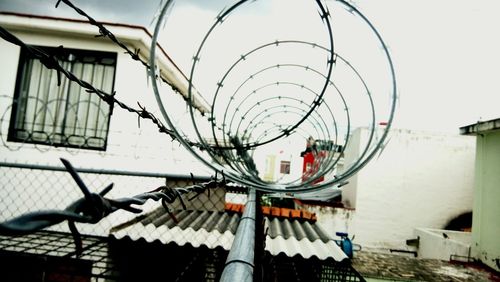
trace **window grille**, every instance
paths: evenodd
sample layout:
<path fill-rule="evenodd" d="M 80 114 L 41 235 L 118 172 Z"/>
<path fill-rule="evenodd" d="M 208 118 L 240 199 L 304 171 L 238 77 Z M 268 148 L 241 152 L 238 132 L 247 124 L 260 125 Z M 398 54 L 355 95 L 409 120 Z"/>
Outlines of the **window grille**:
<path fill-rule="evenodd" d="M 106 150 L 109 122 L 111 114 L 110 106 L 96 95 L 91 94 L 76 83 L 69 80 L 62 75 L 59 87 L 57 71 L 45 68 L 39 60 L 29 56 L 27 52 L 21 51 L 15 92 L 10 123 L 8 141 L 20 142 L 100 150 Z M 116 61 L 116 53 L 95 51 L 46 47 L 37 47 L 43 49 L 50 54 L 55 54 L 60 64 L 79 78 L 90 83 L 95 87 L 107 93 L 113 93 Z"/>

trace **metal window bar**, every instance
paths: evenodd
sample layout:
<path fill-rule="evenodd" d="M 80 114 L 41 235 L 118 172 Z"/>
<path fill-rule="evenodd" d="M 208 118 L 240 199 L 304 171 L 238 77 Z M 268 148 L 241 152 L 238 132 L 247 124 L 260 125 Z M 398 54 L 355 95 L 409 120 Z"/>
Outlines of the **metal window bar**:
<path fill-rule="evenodd" d="M 352 266 L 349 261 L 341 262 L 335 262 L 333 259 L 323 260 L 313 257 L 306 259 L 298 256 L 292 257 L 287 257 L 286 255 L 282 254 L 276 256 L 266 253 L 263 259 L 263 281 L 285 281 L 289 282 L 294 281 L 299 281 L 346 282 L 350 281 L 355 282 L 362 282 L 366 281 Z"/>
<path fill-rule="evenodd" d="M 81 86 L 64 78 L 59 86 L 56 71 L 44 67 L 39 60 L 30 56 L 28 52 L 23 50 L 20 59 L 20 68 L 14 101 L 14 105 L 12 113 L 8 140 L 13 141 L 101 150 L 106 150 L 107 136 L 111 111 L 109 104 L 101 102 L 99 98 L 85 92 Z M 116 62 L 116 53 L 70 49 L 61 50 L 56 48 L 46 47 L 41 47 L 49 53 L 56 53 L 62 67 L 76 73 L 80 77 L 91 77 L 92 82 L 105 92 L 112 92 L 114 87 L 114 78 Z"/>
<path fill-rule="evenodd" d="M 83 87 L 85 91 L 94 94 L 107 103 L 110 107 L 112 112 L 115 105 L 131 113 L 136 114 L 139 118 L 148 120 L 157 126 L 160 132 L 168 135 L 174 140 L 179 140 L 179 136 L 176 135 L 173 130 L 168 128 L 152 113 L 148 111 L 140 104 L 138 109 L 129 106 L 119 100 L 115 96 L 115 92 L 110 93 L 97 89 L 85 80 L 80 79 L 70 72 L 65 69 L 60 65 L 52 54 L 48 54 L 42 50 L 26 44 L 10 32 L 0 26 L 0 37 L 5 40 L 13 44 L 20 46 L 22 50 L 40 59 L 43 65 L 57 71 L 58 79 L 63 76 Z M 117 41 L 113 34 L 107 30 L 100 29 L 101 33 L 111 37 L 116 44 L 125 47 L 121 42 Z M 161 80 L 171 86 L 174 92 L 181 93 L 177 87 L 169 82 L 162 76 L 159 75 Z M 134 53 L 127 49 L 127 53 L 135 60 L 139 60 L 139 49 Z M 204 145 L 191 141 L 187 140 L 187 143 L 191 146 L 205 149 Z M 101 24 L 90 18 L 89 19 L 92 23 L 104 28 Z M 13 112 L 16 112 L 16 103 L 13 103 Z M 13 129 L 14 120 L 15 119 L 11 118 L 11 126 Z M 150 67 L 145 62 L 141 61 L 149 70 Z M 200 109 L 203 116 L 205 114 L 204 110 Z M 71 3 L 66 0 L 61 0 L 67 3 Z M 9 131 L 9 136 L 11 135 Z"/>
<path fill-rule="evenodd" d="M 191 247 L 141 242 L 119 241 L 106 237 L 83 235 L 83 253 L 79 256 L 74 252 L 74 248 L 68 247 L 72 240 L 68 233 L 49 231 L 40 231 L 20 237 L 0 236 L 0 263 L 4 266 L 2 273 L 2 279 L 9 281 L 132 281 L 203 281 L 212 282 L 219 281 L 223 266 L 223 260 L 228 253 L 220 249 L 196 248 Z M 56 277 L 60 280 L 29 279 L 40 273 L 52 277 Z M 181 250 L 183 254 L 173 255 Z M 162 260 L 158 260 L 158 256 L 163 256 Z M 83 276 L 85 280 L 77 280 Z"/>

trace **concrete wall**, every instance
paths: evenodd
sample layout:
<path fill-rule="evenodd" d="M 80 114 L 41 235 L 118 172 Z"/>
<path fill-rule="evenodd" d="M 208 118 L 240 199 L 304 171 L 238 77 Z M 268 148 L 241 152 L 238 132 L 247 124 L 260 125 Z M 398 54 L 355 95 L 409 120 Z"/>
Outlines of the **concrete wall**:
<path fill-rule="evenodd" d="M 344 163 L 341 169 L 344 170 L 348 170 L 351 164 L 355 163 L 361 153 L 361 138 L 362 130 L 357 130 L 353 132 L 345 149 L 344 156 Z M 342 196 L 343 202 L 347 208 L 352 208 L 356 207 L 357 202 L 358 174 L 356 174 L 348 179 L 349 183 L 343 187 Z"/>
<path fill-rule="evenodd" d="M 350 209 L 330 207 L 314 206 L 306 205 L 301 207 L 311 212 L 315 213 L 317 216 L 317 221 L 324 230 L 331 238 L 340 240 L 341 238 L 334 233 L 339 232 L 345 232 L 349 233 L 349 238 L 351 238 L 354 233 L 351 233 L 353 225 L 352 221 L 355 215 L 356 211 Z M 353 243 L 358 243 L 356 238 Z"/>
<path fill-rule="evenodd" d="M 417 228 L 414 233 L 419 239 L 418 256 L 422 258 L 439 259 L 449 261 L 452 255 L 456 255 L 464 257 L 471 257 L 471 232 L 465 232 L 426 228 Z"/>
<path fill-rule="evenodd" d="M 477 135 L 476 167 L 474 201 L 474 206 L 472 234 L 473 243 L 472 246 L 473 254 L 484 263 L 500 272 L 500 132 L 499 130 Z"/>
<path fill-rule="evenodd" d="M 453 218 L 461 214 L 472 210 L 474 151 L 474 139 L 469 137 L 403 130 L 392 130 L 389 136 L 390 140 L 380 157 L 374 159 L 344 186 L 343 200 L 347 206 L 354 209 L 353 211 L 325 210 L 319 214 L 320 222 L 325 221 L 324 227 L 332 234 L 338 231 L 347 231 L 351 236 L 356 235 L 354 242 L 370 248 L 407 248 L 406 240 L 414 237 L 413 230 L 418 227 L 443 228 Z M 363 145 L 368 133 L 367 129 L 359 129 L 353 133 L 352 142 Z M 348 164 L 360 150 L 352 146 L 345 152 L 345 163 Z M 322 216 L 338 218 L 330 220 L 321 220 Z M 342 217 L 345 223 L 340 223 L 338 217 Z"/>

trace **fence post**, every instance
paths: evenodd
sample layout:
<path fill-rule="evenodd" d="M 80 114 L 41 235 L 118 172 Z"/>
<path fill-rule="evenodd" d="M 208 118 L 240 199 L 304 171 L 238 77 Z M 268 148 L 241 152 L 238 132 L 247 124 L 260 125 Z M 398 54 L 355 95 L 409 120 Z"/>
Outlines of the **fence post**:
<path fill-rule="evenodd" d="M 232 246 L 227 258 L 225 266 L 220 281 L 224 282 L 243 281 L 253 281 L 254 262 L 255 240 L 255 233 L 256 197 L 256 192 L 254 188 L 249 188 L 249 194 L 242 217 L 240 220 Z"/>

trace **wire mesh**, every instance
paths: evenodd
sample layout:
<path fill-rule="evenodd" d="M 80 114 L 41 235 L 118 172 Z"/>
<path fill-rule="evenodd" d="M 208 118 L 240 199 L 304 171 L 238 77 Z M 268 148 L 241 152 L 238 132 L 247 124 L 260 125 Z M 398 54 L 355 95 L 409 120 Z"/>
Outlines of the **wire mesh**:
<path fill-rule="evenodd" d="M 66 233 L 47 231 L 43 231 L 19 237 L 0 236 L 0 257 L 3 267 L 3 281 L 90 281 L 90 277 L 94 281 L 118 281 L 117 273 L 114 269 L 115 267 L 108 253 L 108 241 L 105 237 L 89 236 L 84 236 L 83 241 L 84 248 L 83 253 L 77 256 L 75 251 L 73 239 Z M 31 265 L 27 269 L 26 265 Z"/>
<path fill-rule="evenodd" d="M 2 209 L 0 220 L 4 221 L 26 213 L 49 209 L 62 210 L 73 202 L 81 198 L 81 194 L 70 175 L 64 171 L 59 171 L 52 167 L 45 166 L 33 166 L 17 167 L 4 163 L 0 168 L 0 181 L 3 188 L 0 192 L 0 205 Z M 208 180 L 204 178 L 199 178 L 187 176 L 183 179 L 170 177 L 150 176 L 137 172 L 127 175 L 125 171 L 118 174 L 105 173 L 101 170 L 87 170 L 87 173 L 80 173 L 83 181 L 94 191 L 99 190 L 113 182 L 115 188 L 106 197 L 113 198 L 128 197 L 150 191 L 162 186 L 180 188 L 186 187 Z M 199 194 L 194 192 L 183 196 L 183 200 L 178 199 L 168 207 L 175 213 L 201 211 L 223 212 L 225 205 L 225 190 L 221 187 L 209 192 Z M 137 215 L 126 211 L 118 210 L 95 224 L 78 224 L 78 229 L 84 234 L 107 236 L 113 227 L 135 220 Z M 141 207 L 146 214 L 151 217 L 159 217 L 166 213 L 166 209 L 157 202 L 149 201 Z M 68 227 L 64 223 L 50 227 L 51 230 L 68 231 Z M 140 237 L 138 233 L 128 235 Z"/>
<path fill-rule="evenodd" d="M 205 248 L 181 247 L 174 244 L 145 243 L 144 241 L 136 242 L 128 240 L 115 240 L 104 237 L 87 235 L 83 236 L 83 251 L 80 255 L 74 251 L 72 238 L 66 233 L 51 231 L 41 231 L 19 237 L 0 236 L 0 261 L 2 265 L 2 281 L 141 281 L 217 281 L 221 274 L 227 252 L 221 248 L 213 249 Z"/>
<path fill-rule="evenodd" d="M 225 212 L 225 202 L 242 202 L 245 196 L 242 189 L 236 187 L 237 193 L 226 193 L 225 187 L 215 187 L 208 193 L 193 193 L 183 195 L 184 203 L 178 200 L 169 206 L 170 213 L 158 202 L 150 201 L 143 205 L 144 212 L 138 215 L 119 210 L 95 224 L 76 224 L 82 239 L 82 250 L 78 250 L 74 239 L 65 223 L 54 225 L 47 230 L 22 236 L 0 236 L 0 249 L 2 260 L 9 261 L 13 268 L 4 276 L 13 281 L 36 280 L 41 274 L 55 281 L 67 281 L 73 279 L 85 281 L 133 281 L 139 277 L 155 282 L 164 272 L 145 270 L 151 265 L 144 265 L 144 259 L 154 266 L 157 257 L 172 252 L 185 254 L 172 259 L 168 281 L 218 281 L 240 217 L 239 213 Z M 4 163 L 0 168 L 1 189 L 0 202 L 2 209 L 0 222 L 24 214 L 48 209 L 63 209 L 74 200 L 81 197 L 75 183 L 67 172 L 44 166 L 10 165 Z M 196 183 L 205 182 L 207 178 L 173 178 L 155 177 L 143 175 L 105 172 L 101 171 L 80 172 L 83 181 L 92 189 L 100 189 L 111 182 L 115 183 L 116 188 L 108 196 L 117 198 L 150 190 L 161 185 L 172 187 L 188 187 Z M 23 274 L 20 268 L 28 262 L 34 266 L 33 271 Z M 149 254 L 145 254 L 144 249 L 149 250 Z"/>
<path fill-rule="evenodd" d="M 264 263 L 262 264 L 263 272 L 263 281 L 337 281 L 342 282 L 353 281 L 366 281 L 351 265 L 349 261 L 339 262 L 332 260 L 320 260 L 314 257 L 306 259 L 297 256 L 295 257 L 288 257 L 284 255 L 273 256 L 268 253 L 266 253 L 264 257 Z"/>

